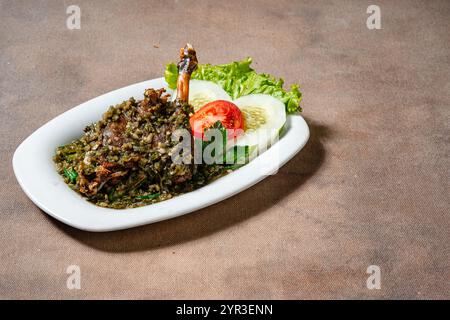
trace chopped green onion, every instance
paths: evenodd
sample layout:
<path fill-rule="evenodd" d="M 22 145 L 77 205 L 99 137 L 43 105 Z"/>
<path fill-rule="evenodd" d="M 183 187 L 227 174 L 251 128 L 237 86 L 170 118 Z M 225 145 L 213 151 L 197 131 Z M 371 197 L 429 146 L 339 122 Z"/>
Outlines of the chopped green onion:
<path fill-rule="evenodd" d="M 64 174 L 68 179 L 69 177 L 70 183 L 75 184 L 76 182 L 77 176 L 78 178 L 78 173 L 74 170 L 71 168 L 70 170 L 64 169 Z"/>
<path fill-rule="evenodd" d="M 141 196 L 137 196 L 136 199 L 141 200 L 149 200 L 154 199 L 160 196 L 160 193 L 153 193 L 155 194 L 150 194 Z"/>
<path fill-rule="evenodd" d="M 108 198 L 109 202 L 113 202 L 115 199 L 115 194 L 116 188 L 113 187 L 108 193 Z"/>

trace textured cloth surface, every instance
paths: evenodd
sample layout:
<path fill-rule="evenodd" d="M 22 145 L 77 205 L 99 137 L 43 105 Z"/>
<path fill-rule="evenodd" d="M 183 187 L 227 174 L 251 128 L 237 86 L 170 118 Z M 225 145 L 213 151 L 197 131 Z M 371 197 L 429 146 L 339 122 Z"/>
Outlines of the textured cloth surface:
<path fill-rule="evenodd" d="M 361 1 L 74 1 L 81 9 L 81 30 L 68 30 L 66 8 L 71 3 L 60 1 L 12 1 L 0 0 L 0 160 L 0 214 L 0 298 L 287 298 L 450 298 L 449 140 L 450 90 L 450 1 L 376 1 L 381 9 L 382 30 L 369 30 L 366 25 L 368 3 Z M 288 85 L 297 81 L 302 85 L 304 114 L 311 130 L 311 137 L 306 147 L 274 176 L 223 202 L 179 218 L 129 230 L 102 234 L 83 232 L 64 225 L 49 217 L 34 205 L 21 190 L 14 176 L 11 163 L 13 152 L 23 139 L 50 119 L 91 98 L 126 85 L 162 76 L 165 63 L 176 60 L 179 47 L 188 41 L 195 45 L 201 63 L 223 63 L 252 56 L 256 70 L 283 77 Z M 368 265 L 378 265 L 381 269 L 381 290 L 369 290 L 366 286 Z M 67 290 L 68 265 L 79 265 L 81 272 L 81 290 Z"/>

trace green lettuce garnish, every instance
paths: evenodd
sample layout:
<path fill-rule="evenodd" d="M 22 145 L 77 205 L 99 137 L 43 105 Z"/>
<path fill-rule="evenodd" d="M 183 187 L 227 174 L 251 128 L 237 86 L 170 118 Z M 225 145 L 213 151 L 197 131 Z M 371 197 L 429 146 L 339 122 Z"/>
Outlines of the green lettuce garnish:
<path fill-rule="evenodd" d="M 297 84 L 292 85 L 289 92 L 283 89 L 284 80 L 275 78 L 267 74 L 257 74 L 250 66 L 253 60 L 249 57 L 241 61 L 220 65 L 200 64 L 197 69 L 192 75 L 192 79 L 212 81 L 218 84 L 234 99 L 244 95 L 261 93 L 271 95 L 281 101 L 285 104 L 287 113 L 292 113 L 301 112 L 300 102 L 302 98 L 302 95 Z M 176 64 L 171 63 L 166 66 L 165 73 L 165 79 L 171 89 L 175 89 L 177 80 L 178 72 Z"/>

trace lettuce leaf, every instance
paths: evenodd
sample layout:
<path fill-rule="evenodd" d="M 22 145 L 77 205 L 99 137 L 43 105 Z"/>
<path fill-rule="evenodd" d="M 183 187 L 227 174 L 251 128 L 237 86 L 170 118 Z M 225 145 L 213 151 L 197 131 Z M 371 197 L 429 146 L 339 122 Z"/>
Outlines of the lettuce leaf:
<path fill-rule="evenodd" d="M 285 104 L 287 113 L 294 113 L 302 111 L 300 104 L 302 95 L 297 84 L 291 86 L 290 91 L 283 90 L 284 79 L 277 79 L 267 74 L 257 74 L 250 66 L 253 60 L 249 57 L 244 60 L 221 65 L 200 64 L 197 69 L 192 75 L 192 79 L 212 81 L 218 84 L 234 99 L 244 95 L 261 93 L 271 95 L 283 102 Z M 171 63 L 166 66 L 165 73 L 165 79 L 171 89 L 175 89 L 177 80 L 178 72 L 176 64 Z"/>

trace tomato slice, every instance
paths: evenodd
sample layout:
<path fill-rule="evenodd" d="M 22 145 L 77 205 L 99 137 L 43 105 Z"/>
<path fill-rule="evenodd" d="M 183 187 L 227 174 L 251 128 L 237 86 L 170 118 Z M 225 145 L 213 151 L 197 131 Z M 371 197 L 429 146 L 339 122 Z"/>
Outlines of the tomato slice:
<path fill-rule="evenodd" d="M 227 130 L 229 140 L 239 135 L 243 130 L 243 125 L 244 127 L 243 118 L 240 110 L 236 105 L 231 102 L 223 100 L 216 100 L 205 105 L 190 117 L 190 125 L 194 136 L 198 138 L 203 138 L 204 131 L 214 125 L 219 120 Z"/>

